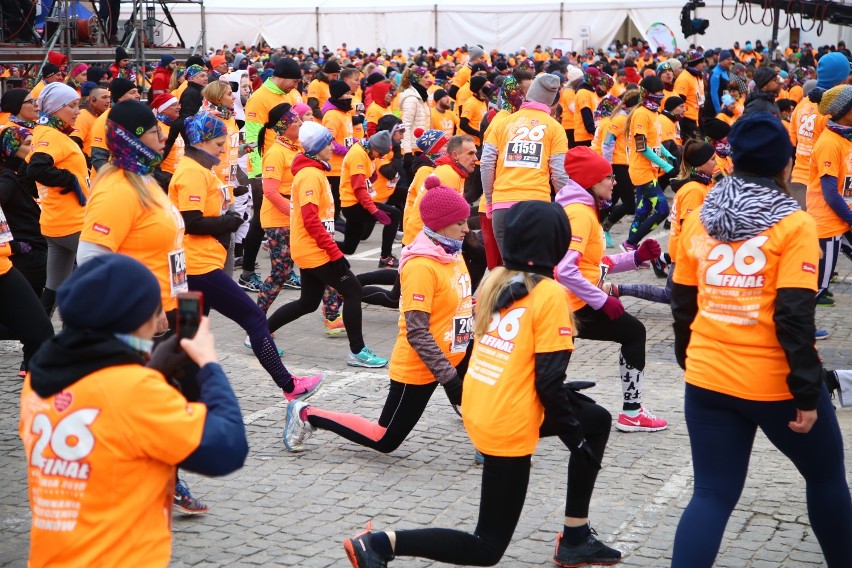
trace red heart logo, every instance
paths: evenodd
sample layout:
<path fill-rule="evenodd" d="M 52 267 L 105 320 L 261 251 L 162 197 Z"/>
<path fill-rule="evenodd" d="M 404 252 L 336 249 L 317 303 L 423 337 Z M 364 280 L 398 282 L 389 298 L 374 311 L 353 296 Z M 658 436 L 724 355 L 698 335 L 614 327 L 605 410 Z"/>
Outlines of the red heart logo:
<path fill-rule="evenodd" d="M 68 407 L 72 404 L 73 396 L 70 392 L 64 391 L 54 396 L 54 406 L 56 410 L 60 413 L 64 412 Z"/>

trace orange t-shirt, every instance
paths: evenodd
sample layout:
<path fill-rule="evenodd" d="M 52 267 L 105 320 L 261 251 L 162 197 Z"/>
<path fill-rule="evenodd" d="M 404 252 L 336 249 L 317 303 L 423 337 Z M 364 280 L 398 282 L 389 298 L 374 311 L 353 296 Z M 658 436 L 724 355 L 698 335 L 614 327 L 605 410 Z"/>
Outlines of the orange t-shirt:
<path fill-rule="evenodd" d="M 176 466 L 188 457 L 200 444 L 207 411 L 205 404 L 190 403 L 156 371 L 137 365 L 130 364 L 104 368 L 86 376 L 53 396 L 43 399 L 32 390 L 30 375 L 26 377 L 22 391 L 19 430 L 27 459 L 29 500 L 32 513 L 29 567 L 119 566 L 168 566 L 171 550 L 171 523 Z"/>
<path fill-rule="evenodd" d="M 459 127 L 459 118 L 455 111 L 449 110 L 442 112 L 438 111 L 435 107 L 431 111 L 431 128 L 437 130 L 441 130 L 449 136 L 454 136 Z"/>
<path fill-rule="evenodd" d="M 453 86 L 455 86 L 460 89 L 465 85 L 469 83 L 472 74 L 472 70 L 471 65 L 467 64 L 457 71 L 453 77 L 451 84 Z"/>
<path fill-rule="evenodd" d="M 635 136 L 645 136 L 645 147 L 650 148 L 659 155 L 661 151 L 661 138 L 660 125 L 657 119 L 658 114 L 643 107 L 637 107 L 628 121 L 627 150 L 629 158 L 629 173 L 632 183 L 636 186 L 642 185 L 655 180 L 662 174 L 661 170 L 643 155 L 637 148 Z"/>
<path fill-rule="evenodd" d="M 559 103 L 562 109 L 561 123 L 564 129 L 569 130 L 574 130 L 575 126 L 574 122 L 575 120 L 575 98 L 576 94 L 574 90 L 570 88 L 566 88 L 561 91 Z"/>
<path fill-rule="evenodd" d="M 494 145 L 498 150 L 498 155 L 491 203 L 503 203 L 534 200 L 543 201 L 551 201 L 550 174 L 550 157 L 556 154 L 563 154 L 567 152 L 567 137 L 565 131 L 557 121 L 542 111 L 531 109 L 521 109 L 503 120 L 494 130 Z"/>
<path fill-rule="evenodd" d="M 803 96 L 803 86 L 796 84 L 791 87 L 788 93 L 788 97 L 787 98 L 794 101 L 798 104 L 802 100 Z"/>
<path fill-rule="evenodd" d="M 711 187 L 697 181 L 689 181 L 679 188 L 676 193 L 671 207 L 670 218 L 670 232 L 668 248 L 670 257 L 676 264 L 677 245 L 683 223 L 687 216 L 699 208 L 704 202 Z"/>
<path fill-rule="evenodd" d="M 563 207 L 569 219 L 572 234 L 569 249 L 579 252 L 578 268 L 583 277 L 594 285 L 598 285 L 602 279 L 601 262 L 605 254 L 605 244 L 603 230 L 594 209 L 589 205 L 581 203 L 572 203 Z M 585 306 L 587 303 L 568 290 L 569 305 L 572 311 L 576 311 Z"/>
<path fill-rule="evenodd" d="M 108 108 L 107 110 L 95 119 L 90 129 L 90 144 L 89 155 L 91 155 L 91 148 L 99 148 L 104 150 L 108 150 L 106 139 L 106 122 L 111 108 Z"/>
<path fill-rule="evenodd" d="M 484 117 L 488 110 L 488 105 L 486 101 L 482 101 L 472 96 L 471 96 L 464 105 L 460 118 L 467 118 L 469 122 L 469 126 L 475 130 L 480 131 L 481 124 Z M 477 147 L 481 146 L 483 140 L 478 136 L 473 136 L 474 142 Z"/>
<path fill-rule="evenodd" d="M 330 97 L 330 84 L 317 79 L 313 79 L 308 87 L 307 94 L 307 98 L 315 98 L 319 101 L 318 108 L 322 109 L 323 107 Z"/>
<path fill-rule="evenodd" d="M 63 194 L 59 193 L 66 188 L 47 186 L 37 182 L 41 208 L 40 225 L 42 234 L 47 237 L 63 237 L 79 232 L 83 224 L 85 207 L 80 205 L 78 198 L 74 191 Z M 85 156 L 77 144 L 63 133 L 49 126 L 37 125 L 33 130 L 32 143 L 33 153 L 46 153 L 52 157 L 56 168 L 67 170 L 75 176 L 84 195 L 89 196 L 90 184 Z"/>
<path fill-rule="evenodd" d="M 467 82 L 460 87 L 456 95 L 456 103 L 455 108 L 460 112 L 464 112 L 464 105 L 472 98 L 472 93 L 469 82 Z"/>
<path fill-rule="evenodd" d="M 389 377 L 395 381 L 411 384 L 428 384 L 435 381 L 434 376 L 407 340 L 407 329 L 404 313 L 412 311 L 421 311 L 430 313 L 429 331 L 446 358 L 454 367 L 460 363 L 472 338 L 472 299 L 471 280 L 464 259 L 457 254 L 452 262 L 445 264 L 426 257 L 419 257 L 408 260 L 400 273 L 401 288 L 399 330 L 389 364 Z"/>
<path fill-rule="evenodd" d="M 667 141 L 674 141 L 679 147 L 682 143 L 679 123 L 671 120 L 666 116 L 659 114 L 657 116 L 660 126 L 661 143 Z"/>
<path fill-rule="evenodd" d="M 821 176 L 831 176 L 837 178 L 838 191 L 848 206 L 852 208 L 852 142 L 829 130 L 825 130 L 814 145 L 810 167 L 810 176 L 806 196 L 807 211 L 816 221 L 818 237 L 822 239 L 838 236 L 850 230 L 850 225 L 836 214 L 829 206 L 822 195 Z"/>
<path fill-rule="evenodd" d="M 286 142 L 276 139 L 274 143 L 265 151 L 262 157 L 262 179 L 274 179 L 280 182 L 279 193 L 289 199 L 292 191 L 292 184 L 294 177 L 291 171 L 292 164 L 296 156 L 302 151 L 298 143 Z M 263 199 L 260 216 L 262 228 L 290 228 L 290 210 L 286 213 L 282 212 L 275 207 L 269 199 Z"/>
<path fill-rule="evenodd" d="M 11 248 L 8 242 L 0 243 L 0 276 L 8 273 L 13 267 L 13 265 L 9 259 L 12 254 Z"/>
<path fill-rule="evenodd" d="M 811 155 L 815 145 L 830 118 L 825 115 L 821 115 L 818 110 L 818 105 L 806 97 L 796 106 L 791 116 L 790 138 L 792 143 L 796 148 L 795 160 L 791 177 L 793 182 L 807 185 L 810 181 L 811 165 Z"/>
<path fill-rule="evenodd" d="M 225 123 L 227 130 L 227 138 L 224 150 L 224 154 L 220 157 L 220 163 L 213 168 L 220 182 L 228 187 L 230 197 L 233 189 L 236 185 L 239 151 L 241 134 L 234 118 L 232 117 L 226 120 L 219 118 Z"/>
<path fill-rule="evenodd" d="M 400 177 L 398 173 L 391 179 L 386 178 L 378 169 L 392 163 L 393 151 L 374 160 L 374 171 L 376 171 L 376 181 L 371 185 L 374 193 L 373 200 L 378 203 L 385 203 L 392 196 L 396 189 Z"/>
<path fill-rule="evenodd" d="M 608 132 L 608 127 L 612 117 L 602 117 L 596 125 L 596 132 L 590 148 L 599 155 L 603 156 L 603 145 L 604 139 Z"/>
<path fill-rule="evenodd" d="M 172 202 L 181 211 L 200 211 L 204 217 L 218 217 L 227 210 L 227 188 L 223 187 L 212 169 L 207 169 L 191 158 L 184 158 L 178 166 L 169 186 L 169 196 Z M 227 251 L 215 237 L 210 235 L 197 235 L 187 234 L 183 242 L 187 259 L 187 275 L 202 275 L 224 267 Z"/>
<path fill-rule="evenodd" d="M 168 155 L 164 157 L 161 167 L 162 170 L 169 173 L 174 174 L 177 165 L 183 157 L 185 145 L 182 136 L 177 136 L 173 145 Z M 157 121 L 163 134 L 163 136 L 168 137 L 170 132 L 170 127 L 161 121 Z"/>
<path fill-rule="evenodd" d="M 83 109 L 79 114 L 74 125 L 74 130 L 71 134 L 71 136 L 79 138 L 83 143 L 83 151 L 86 156 L 91 156 L 91 145 L 92 141 L 91 134 L 92 127 L 97 118 L 87 109 Z"/>
<path fill-rule="evenodd" d="M 573 326 L 565 288 L 549 278 L 538 283 L 528 295 L 496 313 L 492 314 L 488 333 L 476 340 L 466 377 L 462 403 L 464 425 L 476 449 L 487 455 L 506 457 L 517 457 L 529 455 L 535 451 L 545 411 L 535 388 L 535 353 L 551 353 L 573 349 Z M 481 312 L 478 317 L 490 317 Z"/>
<path fill-rule="evenodd" d="M 340 193 L 340 197 L 341 207 L 348 207 L 356 205 L 358 201 L 353 188 L 352 181 L 352 176 L 357 175 L 364 175 L 366 179 L 366 186 L 371 198 L 375 199 L 376 193 L 370 180 L 375 170 L 375 163 L 361 144 L 354 144 L 344 157 L 341 168 Z"/>
<path fill-rule="evenodd" d="M 627 150 L 627 140 L 625 131 L 627 123 L 627 114 L 620 113 L 612 117 L 608 125 L 609 132 L 615 137 L 615 142 L 612 161 L 613 165 L 628 165 Z"/>
<path fill-rule="evenodd" d="M 392 114 L 391 108 L 386 108 L 381 106 L 375 102 L 371 102 L 370 106 L 366 109 L 365 120 L 366 124 L 377 124 L 382 117 L 388 114 Z"/>
<path fill-rule="evenodd" d="M 153 178 L 148 177 L 146 186 L 155 203 L 150 209 L 143 206 L 135 190 L 125 178 L 123 171 L 115 170 L 106 175 L 97 177 L 88 203 L 80 240 L 103 246 L 116 253 L 121 253 L 139 260 L 156 276 L 161 288 L 161 297 L 164 311 L 169 311 L 177 308 L 176 293 L 188 290 L 186 283 L 186 256 L 183 249 L 184 223 L 181 215 Z"/>
<path fill-rule="evenodd" d="M 692 333 L 687 352 L 685 380 L 690 384 L 747 400 L 768 401 L 792 399 L 786 380 L 790 369 L 777 337 L 773 316 L 778 288 L 801 288 L 816 291 L 820 251 L 813 218 L 803 211 L 796 211 L 761 233 L 747 240 L 729 243 L 718 241 L 709 236 L 695 213 L 686 218 L 678 241 L 677 262 L 673 278 L 675 283 L 698 287 L 698 312 L 691 326 Z"/>
<path fill-rule="evenodd" d="M 576 92 L 574 100 L 574 138 L 576 142 L 592 141 L 594 137 L 594 133 L 590 134 L 586 129 L 581 112 L 584 108 L 590 110 L 593 115 L 600 101 L 596 93 L 587 89 L 581 89 Z"/>
<path fill-rule="evenodd" d="M 310 203 L 316 205 L 320 219 L 327 232 L 333 236 L 334 232 L 334 204 L 330 186 L 323 170 L 313 167 L 304 167 L 296 173 L 293 182 L 291 205 L 291 255 L 295 263 L 302 268 L 315 268 L 331 261 L 330 256 L 323 249 L 319 247 L 314 239 L 305 228 L 301 212 L 302 205 Z"/>
<path fill-rule="evenodd" d="M 692 75 L 685 69 L 675 81 L 675 91 L 685 102 L 685 106 L 684 117 L 694 121 L 698 121 L 700 107 L 704 106 L 704 81 Z"/>
<path fill-rule="evenodd" d="M 422 220 L 419 210 L 419 202 L 416 208 L 414 204 L 418 197 L 425 189 L 424 185 L 426 178 L 434 172 L 436 168 L 429 166 L 421 166 L 415 173 L 414 177 L 409 187 L 405 209 L 403 215 L 403 231 L 404 235 L 401 244 L 406 245 L 412 243 L 417 234 L 422 228 Z"/>
<path fill-rule="evenodd" d="M 325 113 L 322 120 L 322 124 L 329 130 L 337 143 L 349 148 L 355 144 L 354 131 L 351 117 L 348 113 L 335 109 L 331 109 Z M 330 160 L 331 169 L 326 175 L 332 177 L 337 176 L 341 176 L 341 168 L 344 157 L 333 153 Z"/>

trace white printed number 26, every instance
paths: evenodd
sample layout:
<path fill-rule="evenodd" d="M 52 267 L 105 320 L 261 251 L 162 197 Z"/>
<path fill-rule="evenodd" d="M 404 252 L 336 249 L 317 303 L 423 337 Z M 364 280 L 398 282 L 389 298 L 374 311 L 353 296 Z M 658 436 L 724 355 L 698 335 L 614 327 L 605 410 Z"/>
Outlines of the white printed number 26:
<path fill-rule="evenodd" d="M 39 414 L 35 416 L 32 425 L 32 432 L 40 436 L 34 447 L 31 458 L 31 465 L 41 468 L 44 464 L 43 451 L 49 444 L 55 455 L 62 460 L 75 461 L 87 457 L 94 447 L 95 439 L 89 427 L 95 420 L 100 412 L 96 409 L 82 409 L 72 413 L 57 423 L 55 430 L 47 414 Z"/>
<path fill-rule="evenodd" d="M 726 243 L 717 244 L 710 252 L 707 258 L 711 261 L 717 261 L 706 270 L 706 284 L 714 286 L 722 286 L 724 272 L 733 265 L 739 275 L 750 276 L 758 273 L 765 267 L 767 259 L 761 248 L 770 237 L 764 235 L 751 238 L 743 243 L 735 252 L 732 246 Z"/>
<path fill-rule="evenodd" d="M 532 141 L 540 141 L 544 136 L 547 125 L 543 124 L 539 124 L 530 129 L 525 126 L 520 126 L 511 140 L 511 142 Z"/>
<path fill-rule="evenodd" d="M 488 332 L 490 333 L 496 330 L 500 339 L 507 341 L 511 341 L 519 334 L 519 320 L 525 312 L 527 308 L 516 308 L 508 312 L 501 318 L 499 313 L 494 313 L 489 321 Z"/>

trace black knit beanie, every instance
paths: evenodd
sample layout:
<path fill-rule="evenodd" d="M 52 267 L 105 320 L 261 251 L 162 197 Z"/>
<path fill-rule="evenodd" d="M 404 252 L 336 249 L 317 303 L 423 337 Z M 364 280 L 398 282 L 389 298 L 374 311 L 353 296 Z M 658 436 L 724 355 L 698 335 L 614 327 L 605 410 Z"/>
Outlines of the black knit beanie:
<path fill-rule="evenodd" d="M 157 125 L 157 120 L 150 107 L 138 101 L 133 100 L 129 100 L 112 105 L 108 119 L 118 124 L 137 137 L 141 136 L 144 132 Z"/>
<path fill-rule="evenodd" d="M 26 89 L 19 88 L 6 91 L 0 99 L 0 112 L 7 112 L 13 115 L 17 115 L 20 113 L 23 103 L 29 91 Z"/>
<path fill-rule="evenodd" d="M 540 201 L 528 201 L 518 203 L 511 207 L 506 214 L 503 259 L 505 267 L 512 270 L 537 273 L 552 278 L 554 274 L 554 269 L 567 252 L 571 238 L 571 230 L 565 210 L 556 203 Z"/>

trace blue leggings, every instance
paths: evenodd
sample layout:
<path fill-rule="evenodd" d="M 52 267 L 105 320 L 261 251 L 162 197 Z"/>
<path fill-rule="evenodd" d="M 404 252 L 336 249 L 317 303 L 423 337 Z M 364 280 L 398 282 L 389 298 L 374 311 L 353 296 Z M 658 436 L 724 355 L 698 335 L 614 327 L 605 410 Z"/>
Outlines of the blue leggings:
<path fill-rule="evenodd" d="M 656 226 L 667 218 L 669 214 L 669 207 L 660 184 L 656 181 L 645 184 L 636 187 L 636 206 L 635 217 L 631 224 L 627 240 L 630 244 L 637 245 Z"/>
<path fill-rule="evenodd" d="M 817 405 L 818 419 L 809 433 L 801 434 L 789 429 L 788 422 L 795 419 L 796 409 L 792 400 L 767 402 L 745 400 L 687 384 L 685 391 L 685 414 L 692 452 L 694 475 L 694 493 L 680 520 L 675 537 L 672 568 L 711 568 L 718 553 L 726 523 L 738 501 L 744 485 L 756 429 L 760 428 L 770 441 L 792 461 L 805 480 L 808 512 L 811 525 L 830 568 L 852 566 L 852 501 L 846 480 L 841 432 L 827 391 L 824 386 Z"/>
<path fill-rule="evenodd" d="M 294 385 L 291 375 L 282 363 L 275 343 L 268 329 L 265 314 L 249 297 L 221 268 L 202 275 L 188 275 L 189 290 L 202 292 L 204 296 L 203 302 L 205 314 L 213 309 L 242 327 L 249 336 L 252 349 L 259 362 L 272 378 L 278 387 L 288 392 L 292 392 Z"/>

